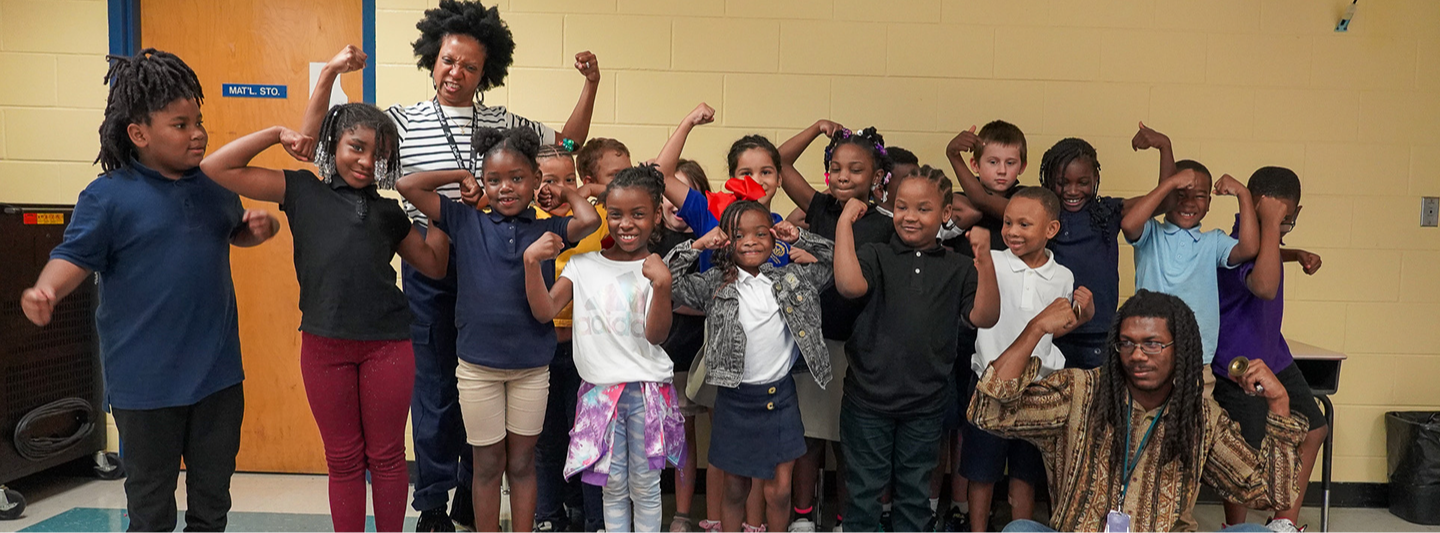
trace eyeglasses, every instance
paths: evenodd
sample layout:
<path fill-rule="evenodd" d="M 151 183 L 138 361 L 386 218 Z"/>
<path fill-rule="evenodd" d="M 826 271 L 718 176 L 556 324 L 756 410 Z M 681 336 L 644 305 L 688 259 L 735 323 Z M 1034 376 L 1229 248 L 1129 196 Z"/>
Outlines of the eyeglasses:
<path fill-rule="evenodd" d="M 1115 346 L 1120 353 L 1125 354 L 1131 353 L 1138 346 L 1145 355 L 1159 355 L 1164 349 L 1174 345 L 1174 341 L 1167 343 L 1162 343 L 1154 341 L 1148 341 L 1137 344 L 1128 340 L 1120 340 L 1115 343 Z"/>

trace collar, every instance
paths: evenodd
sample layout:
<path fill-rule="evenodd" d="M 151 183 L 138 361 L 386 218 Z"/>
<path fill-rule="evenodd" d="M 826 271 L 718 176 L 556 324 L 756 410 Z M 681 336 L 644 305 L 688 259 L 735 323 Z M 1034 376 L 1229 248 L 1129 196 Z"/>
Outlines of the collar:
<path fill-rule="evenodd" d="M 1160 222 L 1160 229 L 1167 235 L 1175 235 L 1182 232 L 1187 234 L 1196 242 L 1200 241 L 1203 235 L 1203 231 L 1198 226 L 1188 229 L 1184 229 L 1165 221 Z"/>
<path fill-rule="evenodd" d="M 165 176 L 158 171 L 142 164 L 137 159 L 133 158 L 130 161 L 130 167 L 138 174 L 147 177 L 164 181 L 176 181 Z M 181 176 L 180 180 L 187 180 L 204 175 L 200 168 L 197 166 L 183 172 Z"/>
<path fill-rule="evenodd" d="M 1141 412 L 1143 415 L 1141 420 L 1150 420 L 1159 414 L 1160 410 L 1168 404 L 1168 400 L 1160 405 L 1153 409 L 1147 410 L 1132 397 L 1130 400 L 1130 406 L 1131 412 Z"/>
<path fill-rule="evenodd" d="M 1022 272 L 1026 270 L 1033 270 L 1044 279 L 1051 280 L 1057 270 L 1057 263 L 1053 258 L 1053 252 L 1047 248 L 1043 250 L 1045 252 L 1047 260 L 1042 266 L 1033 269 L 1022 259 L 1007 247 L 1002 253 L 1013 272 Z"/>
<path fill-rule="evenodd" d="M 892 235 L 890 242 L 890 248 L 897 254 L 907 254 L 912 252 L 919 251 L 932 256 L 940 256 L 944 254 L 946 250 L 937 240 L 931 241 L 931 246 L 921 249 L 914 248 L 905 243 L 898 235 Z"/>
<path fill-rule="evenodd" d="M 380 196 L 376 187 L 373 183 L 369 186 L 357 189 L 351 186 L 341 178 L 337 176 L 330 181 L 329 185 L 332 190 L 339 191 L 347 190 L 355 192 L 368 199 L 378 199 Z"/>
<path fill-rule="evenodd" d="M 491 208 L 484 212 L 491 220 L 498 223 L 510 219 L 520 219 L 528 221 L 535 221 L 537 217 L 534 207 L 532 205 L 513 217 L 508 217 Z"/>
<path fill-rule="evenodd" d="M 737 267 L 736 270 L 737 274 L 736 283 L 745 283 L 754 280 L 769 285 L 771 281 L 766 276 L 763 270 L 757 275 L 752 275 L 744 270 Z"/>

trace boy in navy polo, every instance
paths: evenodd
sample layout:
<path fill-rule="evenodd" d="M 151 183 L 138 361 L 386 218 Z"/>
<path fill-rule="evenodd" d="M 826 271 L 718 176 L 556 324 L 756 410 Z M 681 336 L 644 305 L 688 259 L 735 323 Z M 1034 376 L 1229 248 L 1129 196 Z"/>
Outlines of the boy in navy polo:
<path fill-rule="evenodd" d="M 999 294 L 986 229 L 972 227 L 970 244 L 976 260 L 945 249 L 936 238 L 942 222 L 951 216 L 951 199 L 940 184 L 947 179 L 940 173 L 916 173 L 900 178 L 893 214 L 896 235 L 887 243 L 869 243 L 856 248 L 853 224 L 867 208 L 864 202 L 853 198 L 845 205 L 836 228 L 835 287 L 841 296 L 852 299 L 869 296 L 845 348 L 850 367 L 845 379 L 840 421 L 841 447 L 849 470 L 845 480 L 850 493 L 845 524 L 846 530 L 879 531 L 881 508 L 878 500 L 887 483 L 893 487 L 894 525 L 896 531 L 920 531 L 931 515 L 928 505 L 929 478 L 935 466 L 947 405 L 955 401 L 951 376 L 957 352 L 956 327 L 993 327 L 999 316 Z"/>
<path fill-rule="evenodd" d="M 1217 269 L 1218 290 L 1220 306 L 1220 329 L 1215 358 L 1211 366 L 1216 378 L 1214 398 L 1240 426 L 1242 435 L 1251 446 L 1258 449 L 1264 436 L 1267 407 L 1263 399 L 1246 395 L 1239 384 L 1230 379 L 1228 368 L 1231 361 L 1242 356 L 1251 360 L 1251 365 L 1262 364 L 1274 371 L 1277 379 L 1288 391 L 1292 412 L 1304 414 L 1309 422 L 1309 431 L 1301 446 L 1301 466 L 1297 498 L 1289 508 L 1277 512 L 1266 526 L 1275 531 L 1295 531 L 1301 505 L 1319 449 L 1328 431 L 1325 418 L 1316 405 L 1313 393 L 1303 375 L 1295 364 L 1281 330 L 1283 311 L 1283 261 L 1286 257 L 1300 261 L 1306 274 L 1313 274 L 1320 265 L 1320 256 L 1301 250 L 1281 250 L 1281 238 L 1294 228 L 1300 209 L 1301 186 L 1298 177 L 1292 170 L 1279 167 L 1263 167 L 1251 175 L 1247 187 L 1253 197 L 1259 225 L 1260 245 L 1256 258 L 1230 269 Z M 1242 505 L 1226 501 L 1224 505 L 1227 525 L 1246 522 L 1247 509 Z M 1240 232 L 1238 221 L 1232 235 Z"/>
<path fill-rule="evenodd" d="M 236 304 L 230 272 L 229 246 L 255 246 L 275 235 L 279 222 L 264 211 L 244 211 L 238 197 L 210 180 L 198 167 L 209 139 L 200 119 L 201 87 L 193 71 L 173 54 L 147 49 L 130 58 L 114 58 L 107 75 L 110 91 L 100 133 L 102 174 L 81 193 L 65 235 L 34 286 L 22 294 L 22 308 L 32 323 L 48 325 L 55 305 L 94 273 L 99 275 L 100 306 L 96 315 L 108 402 L 120 435 L 128 474 L 125 486 L 131 531 L 173 531 L 177 522 L 174 492 L 182 458 L 187 466 L 187 531 L 224 531 L 230 506 L 229 486 L 238 452 L 244 405 Z"/>

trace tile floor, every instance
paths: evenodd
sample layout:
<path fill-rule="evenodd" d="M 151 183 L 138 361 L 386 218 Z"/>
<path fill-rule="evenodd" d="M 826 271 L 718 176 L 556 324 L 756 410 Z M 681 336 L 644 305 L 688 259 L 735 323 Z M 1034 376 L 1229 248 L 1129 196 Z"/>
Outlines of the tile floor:
<path fill-rule="evenodd" d="M 23 493 L 29 505 L 21 519 L 0 523 L 0 531 L 123 531 L 126 523 L 122 511 L 124 507 L 123 481 L 103 481 L 80 476 L 42 474 L 11 483 L 10 487 Z M 231 481 L 234 505 L 230 520 L 231 531 L 329 531 L 331 527 L 328 512 L 326 480 L 325 476 L 293 475 L 239 474 Z M 1440 527 L 1413 524 L 1397 518 L 1384 509 L 1332 509 L 1331 531 L 1425 531 L 1440 532 Z M 1220 505 L 1203 505 L 1196 508 L 1196 516 L 1203 528 L 1217 527 L 1223 517 Z M 1310 524 L 1312 531 L 1319 531 L 1319 509 L 1306 509 L 1302 514 L 1302 522 Z M 176 497 L 181 509 L 185 508 L 183 477 Z M 417 513 L 410 511 L 406 529 L 412 529 Z M 666 496 L 666 517 L 673 508 L 673 498 Z M 1261 521 L 1261 513 L 1254 512 L 1251 521 Z M 703 506 L 703 498 L 697 498 L 697 505 Z"/>

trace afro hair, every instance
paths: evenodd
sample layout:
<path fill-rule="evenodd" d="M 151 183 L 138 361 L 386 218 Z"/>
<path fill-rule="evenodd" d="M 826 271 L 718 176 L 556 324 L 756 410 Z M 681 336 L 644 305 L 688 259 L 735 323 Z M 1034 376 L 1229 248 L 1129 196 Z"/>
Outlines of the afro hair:
<path fill-rule="evenodd" d="M 422 34 L 412 45 L 418 67 L 432 72 L 445 37 L 453 34 L 466 35 L 476 39 L 484 49 L 484 63 L 478 88 L 480 92 L 503 85 L 513 61 L 515 42 L 511 31 L 501 18 L 496 7 L 487 8 L 478 1 L 441 0 L 437 8 L 426 10 L 423 17 L 415 26 Z"/>

